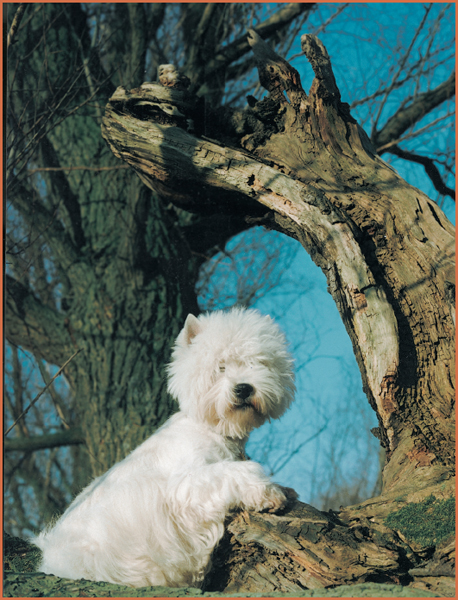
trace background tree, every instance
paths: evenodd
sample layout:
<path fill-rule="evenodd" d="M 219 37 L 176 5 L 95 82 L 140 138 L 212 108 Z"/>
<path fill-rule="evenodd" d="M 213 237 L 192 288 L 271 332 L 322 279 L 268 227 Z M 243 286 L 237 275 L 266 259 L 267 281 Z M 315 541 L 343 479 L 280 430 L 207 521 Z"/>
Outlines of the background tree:
<path fill-rule="evenodd" d="M 398 477 L 404 478 L 400 459 L 411 453 L 410 467 L 418 457 L 437 474 L 450 464 L 450 450 L 448 422 L 440 421 L 430 441 L 422 431 L 403 432 L 394 402 L 413 407 L 419 388 L 434 381 L 447 397 L 450 335 L 448 307 L 433 328 L 444 362 L 444 377 L 438 383 L 425 357 L 420 366 L 403 355 L 417 347 L 414 340 L 404 334 L 416 330 L 428 336 L 421 323 L 406 313 L 405 305 L 420 306 L 425 288 L 414 270 L 409 274 L 419 295 L 400 286 L 399 260 L 395 246 L 401 238 L 410 244 L 412 232 L 436 239 L 442 262 L 434 265 L 440 279 L 435 291 L 440 306 L 449 307 L 450 257 L 445 241 L 451 229 L 427 200 L 417 200 L 416 218 L 412 221 L 411 192 L 375 159 L 372 148 L 363 140 L 362 146 L 330 72 L 325 53 L 314 47 L 305 50 L 317 76 L 307 104 L 296 75 L 254 36 L 250 37 L 260 68 L 260 79 L 271 95 L 247 111 L 217 110 L 218 102 L 224 100 L 223 81 L 244 76 L 253 63 L 246 38 L 238 39 L 236 26 L 228 27 L 224 11 L 240 11 L 246 20 L 251 16 L 242 5 L 186 5 L 170 8 L 168 27 L 180 23 L 186 33 L 193 18 L 195 37 L 179 39 L 186 61 L 181 61 L 191 81 L 189 102 L 172 90 L 159 99 L 147 88 L 127 93 L 119 90 L 111 100 L 104 131 L 118 156 L 121 152 L 163 199 L 149 192 L 98 144 L 95 121 L 82 112 L 91 102 L 97 119 L 101 114 L 101 99 L 112 83 L 137 84 L 134 74 L 138 65 L 154 65 L 154 53 L 165 47 L 154 39 L 148 47 L 139 43 L 147 5 L 112 5 L 103 9 L 64 5 L 40 7 L 22 26 L 23 41 L 35 70 L 26 69 L 19 59 L 10 73 L 12 146 L 8 194 L 14 226 L 9 250 L 13 258 L 8 288 L 8 339 L 51 363 L 61 364 L 77 346 L 83 348 L 66 375 L 72 392 L 74 420 L 63 417 L 71 432 L 77 424 L 90 456 L 92 473 L 99 473 L 147 435 L 170 414 L 161 374 L 163 361 L 186 313 L 196 307 L 194 286 L 200 266 L 234 235 L 255 223 L 264 223 L 299 238 L 327 273 L 330 287 L 355 345 L 367 392 L 381 419 L 379 435 L 391 454 L 385 482 L 388 488 Z M 217 190 L 192 167 L 183 184 L 168 173 L 178 135 L 191 126 L 160 108 L 163 99 L 192 116 L 194 132 L 223 142 L 247 170 L 245 189 L 229 170 L 224 178 L 212 172 Z M 348 224 L 357 262 L 368 265 L 366 287 L 349 280 L 344 257 L 339 263 L 333 253 L 343 237 L 339 223 Z M 319 175 L 324 175 L 323 165 L 331 165 L 337 195 L 330 201 L 329 174 L 319 186 L 312 182 L 301 152 L 292 146 L 298 134 L 315 147 Z M 385 347 L 362 346 L 363 313 L 369 303 L 392 334 Z M 302 184 L 307 184 L 318 200 L 309 224 L 280 209 L 278 201 L 292 202 L 291 188 L 304 200 Z M 312 5 L 283 5 L 257 29 L 266 36 L 282 31 L 292 20 L 309 11 Z M 166 164 L 156 164 L 151 139 L 141 129 L 150 122 L 179 126 L 165 129 L 172 137 L 161 142 Z M 387 184 L 406 193 L 406 214 L 385 237 L 387 215 L 396 212 L 389 193 L 380 194 Z M 361 172 L 354 173 L 354 161 L 342 160 L 343 140 L 335 128 L 340 124 L 354 135 L 346 141 L 362 163 Z M 395 371 L 384 371 L 383 390 L 377 389 L 373 362 L 382 349 L 382 369 L 393 357 Z M 368 209 L 360 195 L 364 185 L 366 198 L 375 193 L 381 209 L 367 221 Z M 265 165 L 261 174 L 276 183 L 250 176 L 260 161 L 283 164 L 283 173 Z M 382 256 L 383 236 L 391 243 L 392 256 Z M 156 23 L 156 38 L 167 16 L 163 7 Z M 229 145 L 242 146 L 250 153 L 244 160 Z M 220 146 L 202 140 L 205 148 L 218 155 Z M 24 91 L 39 87 L 41 93 L 26 99 Z M 393 325 L 402 323 L 402 348 Z M 120 61 L 120 51 L 128 45 L 129 61 Z M 289 102 L 275 92 L 279 87 L 287 92 Z M 89 123 L 84 133 L 77 125 L 79 119 Z M 447 416 L 446 399 L 442 407 L 433 409 Z M 194 95 L 205 98 L 206 113 Z M 97 46 L 98 28 L 106 38 Z M 322 115 L 318 121 L 306 121 L 310 115 Z M 388 307 L 397 301 L 394 319 Z M 52 52 L 50 43 L 59 44 L 59 53 Z M 419 229 L 402 229 L 413 221 Z M 422 269 L 431 261 L 422 254 Z M 158 188 L 157 175 L 168 184 Z M 125 33 L 125 22 L 132 24 L 128 37 Z M 284 45 L 295 36 L 283 34 Z M 337 162 L 344 175 L 336 176 Z M 124 139 L 115 139 L 124 127 Z M 37 253 L 36 239 L 44 244 Z M 159 62 L 172 62 L 163 54 Z M 396 276 L 388 277 L 394 264 Z M 66 74 L 77 71 L 69 82 Z"/>
<path fill-rule="evenodd" d="M 11 30 L 8 77 L 8 208 L 7 339 L 22 360 L 11 360 L 11 379 L 19 380 L 17 365 L 24 361 L 24 351 L 46 371 L 46 365 L 62 365 L 78 348 L 83 350 L 66 369 L 67 388 L 54 395 L 62 413 L 58 433 L 44 442 L 50 447 L 71 443 L 71 455 L 53 452 L 29 457 L 29 452 L 44 446 L 40 433 L 55 427 L 52 404 L 45 411 L 42 404 L 15 432 L 17 437 L 6 449 L 17 452 L 7 464 L 8 481 L 14 480 L 11 506 L 20 516 L 24 507 L 39 502 L 40 510 L 30 512 L 46 516 L 63 509 L 74 491 L 96 474 L 100 474 L 153 432 L 176 409 L 165 390 L 164 370 L 172 344 L 188 312 L 198 312 L 195 288 L 200 266 L 234 234 L 249 227 L 242 218 L 223 214 L 201 219 L 167 204 L 151 193 L 131 171 L 114 158 L 99 132 L 105 102 L 119 84 L 134 86 L 156 78 L 158 62 L 184 61 L 195 87 L 203 87 L 202 94 L 224 94 L 224 79 L 230 80 L 254 64 L 251 58 L 240 63 L 230 77 L 226 69 L 247 55 L 250 46 L 239 34 L 254 21 L 267 36 L 280 38 L 290 23 L 299 28 L 314 5 L 280 5 L 267 8 L 241 5 L 86 4 L 28 5 L 17 28 L 10 25 L 17 11 L 9 5 L 8 24 Z M 10 394 L 10 418 L 19 415 L 27 400 L 19 387 L 15 398 Z M 72 475 L 64 487 L 59 479 L 70 470 Z M 208 82 L 217 83 L 216 88 L 205 93 Z M 38 461 L 34 474 L 31 470 L 30 461 Z M 22 526 L 40 526 L 26 519 Z M 71 492 L 63 496 L 59 489 L 65 487 Z M 224 56 L 218 54 L 224 44 Z"/>

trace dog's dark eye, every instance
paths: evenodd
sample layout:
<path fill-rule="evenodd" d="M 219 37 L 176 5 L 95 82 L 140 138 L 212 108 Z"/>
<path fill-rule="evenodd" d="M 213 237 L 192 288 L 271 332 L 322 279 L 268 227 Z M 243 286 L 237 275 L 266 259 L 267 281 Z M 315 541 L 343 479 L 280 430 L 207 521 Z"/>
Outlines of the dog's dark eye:
<path fill-rule="evenodd" d="M 219 367 L 219 371 L 222 373 L 226 372 L 225 371 L 225 366 L 224 364 L 220 364 Z"/>

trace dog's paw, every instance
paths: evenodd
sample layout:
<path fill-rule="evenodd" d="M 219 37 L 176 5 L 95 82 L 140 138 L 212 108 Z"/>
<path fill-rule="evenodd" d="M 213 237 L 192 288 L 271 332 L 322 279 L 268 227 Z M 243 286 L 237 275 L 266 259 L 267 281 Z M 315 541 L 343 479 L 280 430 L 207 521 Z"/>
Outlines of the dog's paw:
<path fill-rule="evenodd" d="M 280 485 L 282 492 L 286 495 L 288 503 L 288 504 L 292 504 L 297 500 L 299 496 L 297 492 L 292 488 L 281 486 Z"/>
<path fill-rule="evenodd" d="M 258 505 L 253 508 L 258 512 L 267 511 L 273 513 L 279 511 L 286 506 L 288 501 L 286 496 L 283 492 L 281 487 L 275 484 L 271 484 L 265 487 L 263 496 L 260 501 Z"/>

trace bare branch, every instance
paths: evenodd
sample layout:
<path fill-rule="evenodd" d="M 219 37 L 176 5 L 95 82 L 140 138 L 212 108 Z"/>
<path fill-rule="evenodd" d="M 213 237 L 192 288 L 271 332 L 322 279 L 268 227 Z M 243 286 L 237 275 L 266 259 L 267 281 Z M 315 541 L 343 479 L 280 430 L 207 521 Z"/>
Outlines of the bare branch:
<path fill-rule="evenodd" d="M 418 71 L 423 62 L 422 58 L 414 62 L 406 72 L 406 75 L 402 78 L 398 78 L 394 84 L 389 84 L 390 90 L 393 91 L 402 87 L 414 78 L 414 74 L 417 70 L 417 78 L 421 76 L 431 76 L 436 68 L 451 61 L 449 56 L 440 60 L 438 60 L 428 67 Z M 381 82 L 377 90 L 374 92 L 361 98 L 356 99 L 350 103 L 350 109 L 353 109 L 361 105 L 369 103 L 383 95 L 388 94 L 388 87 L 385 82 Z M 440 52 L 430 53 L 430 58 L 433 58 L 435 54 L 440 54 Z"/>
<path fill-rule="evenodd" d="M 66 430 L 70 429 L 69 420 L 66 414 L 68 410 L 57 391 L 52 385 L 49 389 L 49 393 L 52 400 L 57 413 L 61 421 L 63 426 Z M 44 363 L 40 358 L 36 361 L 42 377 L 44 381 L 45 385 L 50 385 L 50 377 L 48 372 Z"/>
<path fill-rule="evenodd" d="M 289 454 L 280 464 L 274 465 L 273 470 L 275 474 L 281 471 L 302 448 L 310 442 L 317 438 L 328 426 L 328 419 L 323 425 L 322 425 L 320 429 L 310 436 L 305 440 L 296 446 L 294 450 L 289 453 Z"/>
<path fill-rule="evenodd" d="M 392 141 L 399 139 L 406 130 L 414 125 L 435 108 L 445 101 L 451 98 L 455 95 L 455 72 L 453 71 L 447 80 L 439 85 L 434 89 L 418 95 L 414 101 L 406 108 L 401 108 L 393 115 L 379 132 L 373 132 L 372 141 L 376 147 L 384 146 Z"/>
<path fill-rule="evenodd" d="M 41 449 L 80 444 L 84 443 L 84 437 L 80 428 L 75 427 L 67 430 L 55 433 L 29 437 L 19 437 L 7 440 L 4 441 L 4 450 L 7 452 L 17 451 L 32 452 Z"/>
<path fill-rule="evenodd" d="M 455 200 L 456 191 L 447 186 L 443 180 L 439 171 L 435 164 L 433 159 L 428 157 L 419 155 L 402 149 L 396 145 L 390 145 L 386 151 L 403 159 L 423 165 L 427 174 L 429 177 L 435 188 L 440 194 L 448 196 Z"/>
<path fill-rule="evenodd" d="M 301 13 L 311 11 L 316 3 L 288 3 L 280 8 L 276 13 L 254 28 L 257 34 L 261 36 L 263 39 L 267 39 L 293 21 Z M 233 42 L 224 47 L 206 66 L 206 76 L 207 78 L 224 69 L 250 51 L 250 45 L 245 34 Z"/>
<path fill-rule="evenodd" d="M 6 431 L 5 430 L 4 436 L 6 437 L 8 434 L 16 425 L 29 411 L 60 374 L 62 373 L 65 368 L 82 349 L 78 349 L 62 366 L 54 376 L 49 382 L 42 390 L 32 401 L 29 405 Z"/>
<path fill-rule="evenodd" d="M 403 70 L 412 51 L 415 43 L 422 30 L 425 25 L 428 15 L 431 9 L 431 4 L 425 10 L 425 14 L 412 39 L 410 44 L 401 60 L 399 62 L 398 67 L 390 85 L 386 91 L 385 95 L 378 109 L 377 115 L 374 121 L 373 128 L 373 134 L 375 132 L 384 107 L 388 99 L 390 93 L 394 87 Z"/>
<path fill-rule="evenodd" d="M 439 123 L 447 119 L 454 117 L 454 112 L 450 112 L 426 124 L 425 126 L 415 130 L 411 131 L 397 139 L 392 140 L 383 146 L 377 147 L 377 153 L 381 155 L 384 152 L 389 151 L 391 146 L 398 145 L 400 142 L 417 137 L 423 134 L 428 131 L 431 132 L 432 128 Z"/>

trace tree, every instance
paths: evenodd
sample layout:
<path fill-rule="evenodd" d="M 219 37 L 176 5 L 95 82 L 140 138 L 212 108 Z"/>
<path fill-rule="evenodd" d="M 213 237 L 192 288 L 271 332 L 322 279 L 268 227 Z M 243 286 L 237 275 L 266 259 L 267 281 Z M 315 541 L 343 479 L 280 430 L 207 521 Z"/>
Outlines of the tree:
<path fill-rule="evenodd" d="M 113 157 L 99 133 L 104 104 L 119 83 L 140 84 L 144 78 L 155 79 L 158 62 L 183 51 L 196 86 L 215 100 L 215 91 L 206 91 L 210 80 L 223 93 L 227 67 L 247 55 L 249 44 L 237 37 L 243 23 L 254 18 L 265 35 L 282 39 L 282 31 L 293 22 L 297 28 L 314 5 L 277 5 L 260 20 L 260 10 L 242 5 L 205 5 L 118 4 L 112 5 L 44 4 L 10 12 L 8 24 L 20 16 L 11 26 L 8 80 L 8 203 L 7 342 L 35 357 L 45 373 L 45 364 L 61 366 L 77 349 L 84 349 L 65 370 L 69 389 L 58 404 L 66 410 L 61 427 L 47 443 L 49 447 L 72 443 L 65 467 L 55 453 L 42 457 L 15 455 L 8 470 L 16 476 L 15 503 L 30 503 L 30 484 L 44 501 L 53 499 L 45 515 L 62 509 L 76 489 L 120 459 L 162 424 L 176 408 L 165 390 L 164 366 L 168 361 L 171 345 L 189 312 L 198 313 L 195 288 L 200 266 L 236 233 L 249 228 L 243 218 L 223 214 L 201 219 L 170 206 L 148 190 L 133 173 Z M 41 411 L 34 411 L 35 425 L 30 418 L 17 431 L 23 442 L 6 443 L 7 451 L 29 451 L 44 446 L 39 434 L 46 428 Z M 11 415 L 17 417 L 26 403 L 18 387 L 16 399 L 11 396 Z M 236 65 L 230 79 L 244 73 L 252 64 L 251 58 Z M 74 475 L 65 483 L 71 494 L 60 494 L 62 478 L 69 466 Z M 221 56 L 214 52 L 223 39 L 235 38 Z M 210 74 L 204 69 L 210 57 L 216 57 Z M 197 27 L 197 35 L 191 39 L 188 32 Z M 32 474 L 30 461 L 37 467 Z M 83 450 L 75 444 L 84 441 Z M 12 378 L 18 380 L 13 366 Z"/>
<path fill-rule="evenodd" d="M 322 536 L 315 529 L 312 542 L 315 556 L 303 563 L 302 584 L 334 584 L 380 576 L 381 565 L 386 578 L 391 569 L 400 577 L 401 546 L 393 553 L 393 532 L 389 544 L 375 539 L 385 518 L 401 495 L 426 500 L 452 478 L 454 463 L 453 381 L 454 373 L 454 301 L 450 291 L 454 284 L 454 229 L 443 214 L 423 193 L 407 184 L 382 161 L 340 97 L 326 49 L 316 36 L 302 35 L 302 47 L 316 75 L 308 96 L 302 89 L 298 72 L 279 56 L 251 29 L 247 36 L 257 61 L 260 81 L 270 95 L 247 109 L 217 121 L 207 106 L 204 117 L 192 95 L 171 85 L 146 84 L 129 92 L 119 87 L 107 106 L 102 131 L 115 155 L 132 165 L 147 185 L 188 211 L 211 215 L 215 210 L 215 197 L 221 199 L 217 208 L 258 219 L 270 227 L 297 238 L 327 275 L 329 287 L 353 343 L 368 398 L 379 418 L 378 436 L 387 453 L 382 496 L 340 514 L 340 523 L 304 508 L 287 517 L 287 522 L 314 523 Z M 246 591 L 254 571 L 238 565 L 249 553 L 245 538 L 259 527 L 264 535 L 268 522 L 276 535 L 285 526 L 263 517 L 251 524 L 240 520 L 229 528 L 235 537 L 228 555 L 234 564 L 230 565 L 225 591 Z M 350 551 L 348 539 L 342 544 L 334 539 L 335 526 L 361 520 L 369 513 L 374 524 L 365 524 L 364 543 L 369 543 L 381 562 L 350 568 L 362 551 L 359 543 Z M 264 582 L 263 593 L 282 585 L 280 576 L 271 581 L 269 567 L 262 576 L 257 566 L 253 568 Z M 270 557 L 267 543 L 261 560 L 279 569 L 279 561 Z M 298 559 L 296 542 L 283 541 L 283 549 Z M 333 550 L 326 562 L 316 548 L 321 544 Z M 186 129 L 186 119 L 192 119 L 197 136 Z M 236 533 L 245 536 L 242 547 Z M 300 579 L 296 570 L 290 578 Z M 343 562 L 349 568 L 340 573 Z"/>
<path fill-rule="evenodd" d="M 208 583 L 209 589 L 253 591 L 266 593 L 366 581 L 412 582 L 426 573 L 443 592 L 449 580 L 435 576 L 448 570 L 451 548 L 436 538 L 411 537 L 396 520 L 402 508 L 416 501 L 430 511 L 448 511 L 453 469 L 453 229 L 439 208 L 418 190 L 408 185 L 382 160 L 341 99 L 326 49 L 315 36 L 302 36 L 302 48 L 316 75 L 308 96 L 302 89 L 299 74 L 251 29 L 246 39 L 232 41 L 219 56 L 198 37 L 207 25 L 224 22 L 221 5 L 188 5 L 183 18 L 196 18 L 198 46 L 185 46 L 191 86 L 151 84 L 115 90 L 105 110 L 102 132 L 114 154 L 130 164 L 152 193 L 148 192 L 106 152 L 95 149 L 111 171 L 104 181 L 103 202 L 96 182 L 70 170 L 69 179 L 51 178 L 26 187 L 18 157 L 13 167 L 9 195 L 33 234 L 40 235 L 51 250 L 61 289 L 60 311 L 46 303 L 38 292 L 35 272 L 31 284 L 10 279 L 8 340 L 32 350 L 50 362 L 60 365 L 76 343 L 84 348 L 68 373 L 94 474 L 124 454 L 167 416 L 168 407 L 157 365 L 147 363 L 147 351 L 161 363 L 167 355 L 166 342 L 173 338 L 185 313 L 196 303 L 193 286 L 200 263 L 233 235 L 257 222 L 298 239 L 327 276 L 329 288 L 352 340 L 369 401 L 379 417 L 378 435 L 388 457 L 381 496 L 336 514 L 326 514 L 299 503 L 283 516 L 239 515 L 230 524 Z M 261 82 L 270 94 L 247 109 L 214 106 L 221 95 L 222 70 L 236 79 L 247 71 L 251 58 L 229 69 L 251 46 Z M 66 118 L 59 126 L 48 121 L 48 147 L 42 131 L 33 138 L 37 155 L 60 169 L 68 158 L 68 139 L 73 139 L 83 158 L 91 149 L 88 137 L 79 139 Z M 75 50 L 95 61 L 82 61 L 81 77 L 89 64 L 101 91 L 105 66 L 90 54 L 90 41 L 82 24 Z M 81 7 L 63 5 L 52 13 L 55 23 L 75 26 L 83 20 Z M 24 136 L 21 159 L 30 164 L 30 131 L 23 131 L 40 111 L 35 107 L 30 119 L 13 119 L 15 130 Z M 112 11 L 128 11 L 133 23 L 129 52 L 137 48 L 133 38 L 142 31 L 132 11 L 145 11 L 144 5 L 114 6 Z M 288 22 L 282 9 L 306 11 L 311 5 L 288 5 L 275 12 L 277 31 Z M 141 395 L 152 399 L 146 407 L 131 382 L 147 387 L 145 376 L 153 382 Z M 43 102 L 61 107 L 63 99 L 43 93 Z M 58 185 L 66 206 L 59 205 L 49 191 Z M 27 76 L 18 65 L 16 80 L 23 86 Z M 18 106 L 12 116 L 27 115 L 28 106 Z M 190 69 L 193 59 L 207 69 Z M 204 39 L 219 39 L 213 28 Z M 60 88 L 68 102 L 67 82 Z M 125 195 L 116 194 L 121 184 Z"/>

